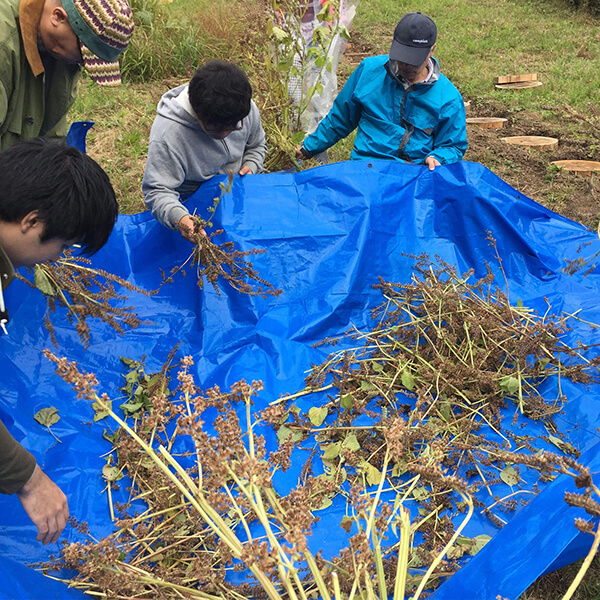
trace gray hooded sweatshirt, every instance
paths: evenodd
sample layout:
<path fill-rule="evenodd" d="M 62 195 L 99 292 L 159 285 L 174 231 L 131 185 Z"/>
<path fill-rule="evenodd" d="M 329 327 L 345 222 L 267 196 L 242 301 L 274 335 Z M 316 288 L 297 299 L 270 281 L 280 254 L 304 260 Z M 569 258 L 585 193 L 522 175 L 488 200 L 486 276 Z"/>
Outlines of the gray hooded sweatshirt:
<path fill-rule="evenodd" d="M 180 195 L 188 195 L 196 191 L 201 184 L 216 175 L 228 172 L 238 173 L 242 166 L 247 166 L 255 173 L 261 173 L 266 153 L 265 135 L 262 126 L 258 109 L 252 100 L 250 114 L 243 121 L 243 129 L 232 132 L 223 140 L 213 139 L 203 131 L 190 104 L 187 84 L 173 89 L 163 95 L 157 109 L 157 114 L 150 133 L 149 146 L 142 187 L 146 203 L 156 220 L 175 230 L 178 221 L 189 212 L 180 200 Z"/>

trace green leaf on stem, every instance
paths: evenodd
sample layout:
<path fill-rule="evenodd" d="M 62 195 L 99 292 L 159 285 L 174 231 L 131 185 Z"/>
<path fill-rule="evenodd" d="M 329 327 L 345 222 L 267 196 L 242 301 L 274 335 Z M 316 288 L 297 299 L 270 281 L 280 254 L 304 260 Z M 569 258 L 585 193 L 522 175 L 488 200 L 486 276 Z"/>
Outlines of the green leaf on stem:
<path fill-rule="evenodd" d="M 34 286 L 38 289 L 44 294 L 48 296 L 55 296 L 56 292 L 42 265 L 38 264 L 34 266 Z"/>

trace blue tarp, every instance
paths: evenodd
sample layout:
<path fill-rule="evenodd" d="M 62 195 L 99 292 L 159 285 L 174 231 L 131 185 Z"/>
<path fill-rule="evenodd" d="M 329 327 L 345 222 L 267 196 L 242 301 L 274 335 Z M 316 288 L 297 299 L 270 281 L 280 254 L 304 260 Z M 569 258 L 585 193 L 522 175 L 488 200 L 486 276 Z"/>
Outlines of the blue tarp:
<path fill-rule="evenodd" d="M 369 327 L 369 310 L 381 302 L 380 292 L 371 288 L 380 276 L 396 282 L 409 282 L 415 262 L 404 253 L 437 255 L 463 272 L 473 267 L 476 277 L 485 275 L 485 263 L 495 266 L 494 250 L 486 240 L 488 229 L 494 237 L 507 275 L 511 302 L 519 301 L 543 314 L 549 301 L 553 313 L 579 311 L 581 319 L 600 323 L 600 273 L 595 269 L 588 276 L 563 274 L 566 259 L 591 256 L 600 249 L 597 234 L 550 211 L 519 193 L 479 164 L 465 162 L 437 168 L 434 172 L 412 165 L 359 161 L 333 164 L 298 173 L 235 177 L 232 192 L 223 199 L 215 216 L 215 227 L 226 230 L 220 240 L 232 240 L 239 249 L 261 248 L 268 251 L 251 259 L 262 277 L 284 290 L 278 298 L 247 297 L 222 284 L 220 297 L 209 284 L 200 292 L 193 274 L 178 277 L 153 297 L 132 295 L 140 317 L 151 322 L 120 337 L 103 324 L 94 324 L 90 348 L 85 352 L 69 324 L 57 326 L 58 354 L 77 361 L 81 369 L 97 373 L 103 389 L 116 399 L 126 371 L 119 357 L 146 360 L 147 372 L 159 370 L 175 342 L 183 342 L 177 356 L 193 355 L 198 384 L 226 387 L 240 379 L 261 379 L 265 386 L 257 405 L 265 405 L 282 394 L 302 389 L 306 370 L 326 356 L 328 348 L 312 348 L 314 343 L 349 329 Z M 102 424 L 91 424 L 93 413 L 56 375 L 40 350 L 53 346 L 43 325 L 46 303 L 40 293 L 16 281 L 5 296 L 10 315 L 9 336 L 0 338 L 0 351 L 5 367 L 0 374 L 0 417 L 68 496 L 71 514 L 87 522 L 96 539 L 111 532 L 107 499 L 100 473 L 109 444 L 102 439 Z M 436 592 L 436 600 L 503 597 L 514 600 L 543 572 L 579 558 L 590 545 L 573 526 L 574 514 L 561 499 L 565 488 L 574 488 L 569 478 L 559 477 L 499 532 L 487 525 L 492 541 Z M 144 214 L 121 216 L 107 245 L 93 259 L 93 266 L 113 272 L 148 290 L 159 287 L 162 269 L 167 273 L 189 256 L 191 245 Z M 22 566 L 58 554 L 58 545 L 48 549 L 35 542 L 35 531 L 15 497 L 0 498 L 0 598 L 63 598 L 84 596 Z M 599 389 L 563 384 L 569 399 L 560 423 L 593 471 L 599 470 L 598 427 L 600 423 Z M 218 194 L 219 177 L 204 185 L 187 203 L 202 214 Z M 61 444 L 33 420 L 33 414 L 44 406 L 57 406 L 62 419 L 52 428 Z M 584 323 L 576 321 L 567 341 L 594 342 L 593 331 Z M 73 541 L 79 535 L 68 528 L 63 537 Z M 330 518 L 339 522 L 343 509 Z M 473 526 L 468 535 L 482 533 Z"/>

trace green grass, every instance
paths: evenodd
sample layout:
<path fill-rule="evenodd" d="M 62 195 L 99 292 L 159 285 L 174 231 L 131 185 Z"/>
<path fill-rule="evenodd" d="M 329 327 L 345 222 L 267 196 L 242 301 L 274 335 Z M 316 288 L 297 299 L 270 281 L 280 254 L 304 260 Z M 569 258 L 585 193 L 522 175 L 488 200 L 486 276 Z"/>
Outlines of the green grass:
<path fill-rule="evenodd" d="M 577 110 L 584 110 L 590 106 L 600 104 L 600 37 L 592 33 L 598 22 L 583 12 L 574 11 L 567 3 L 560 0 L 534 1 L 487 0 L 481 3 L 471 0 L 422 0 L 417 8 L 435 19 L 438 29 L 438 40 L 435 56 L 440 62 L 442 70 L 458 87 L 466 99 L 499 100 L 514 109 L 540 111 L 544 105 L 568 104 Z M 382 54 L 388 51 L 395 25 L 405 11 L 415 10 L 415 4 L 391 0 L 362 0 L 352 26 Z M 493 80 L 495 76 L 536 72 L 543 86 L 519 92 L 494 90 Z"/>

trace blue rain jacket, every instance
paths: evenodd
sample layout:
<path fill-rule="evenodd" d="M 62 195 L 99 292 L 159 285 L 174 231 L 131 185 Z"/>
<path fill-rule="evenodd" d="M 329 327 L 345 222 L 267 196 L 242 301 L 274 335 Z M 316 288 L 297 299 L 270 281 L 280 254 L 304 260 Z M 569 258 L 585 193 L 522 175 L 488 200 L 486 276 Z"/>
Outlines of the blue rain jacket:
<path fill-rule="evenodd" d="M 437 61 L 433 59 L 434 71 L 429 82 L 413 84 L 398 79 L 388 68 L 388 55 L 365 58 L 352 74 L 338 95 L 332 108 L 314 133 L 305 138 L 303 147 L 311 156 L 322 152 L 358 128 L 354 147 L 351 154 L 351 159 L 381 159 L 422 164 L 429 155 L 433 155 L 442 165 L 460 161 L 467 149 L 466 124 L 464 102 L 458 90 L 440 71 Z"/>

